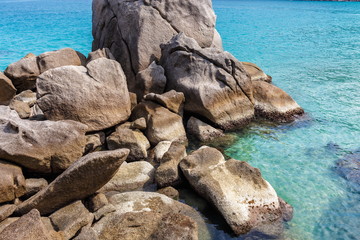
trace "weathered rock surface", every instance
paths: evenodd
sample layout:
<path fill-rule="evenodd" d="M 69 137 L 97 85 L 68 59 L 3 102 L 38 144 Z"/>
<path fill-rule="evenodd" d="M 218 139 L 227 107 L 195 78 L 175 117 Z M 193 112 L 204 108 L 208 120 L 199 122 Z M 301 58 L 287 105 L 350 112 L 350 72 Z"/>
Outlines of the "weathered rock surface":
<path fill-rule="evenodd" d="M 0 203 L 11 201 L 25 194 L 26 190 L 25 185 L 25 179 L 22 172 L 22 169 L 19 167 L 10 163 L 4 161 L 0 161 Z"/>
<path fill-rule="evenodd" d="M 43 223 L 40 216 L 39 211 L 34 209 L 28 213 L 9 225 L 1 232 L 0 236 L 0 240 L 57 240 L 61 240 L 63 239 L 61 235 L 53 230 L 49 230 Z"/>
<path fill-rule="evenodd" d="M 0 222 L 0 235 L 2 231 L 8 226 L 12 223 L 18 220 L 20 218 L 18 217 L 9 217 L 4 220 Z"/>
<path fill-rule="evenodd" d="M 103 49 L 98 49 L 95 51 L 89 53 L 87 59 L 86 58 L 86 63 L 90 63 L 88 62 L 95 60 L 99 58 L 105 58 L 113 60 L 116 60 L 114 56 L 112 54 L 108 48 L 101 48 Z"/>
<path fill-rule="evenodd" d="M 163 194 L 172 199 L 177 200 L 179 199 L 179 192 L 174 188 L 170 186 L 167 187 L 163 188 L 162 188 L 157 191 L 157 193 Z"/>
<path fill-rule="evenodd" d="M 40 74 L 40 70 L 37 63 L 37 58 L 36 56 L 32 54 L 28 54 L 23 58 L 16 62 L 9 65 L 6 69 L 4 73 L 7 77 L 11 79 L 16 89 L 20 92 L 30 89 L 35 89 L 36 79 Z"/>
<path fill-rule="evenodd" d="M 134 191 L 145 190 L 145 188 L 154 183 L 154 179 L 155 171 L 154 167 L 149 163 L 145 161 L 138 161 L 136 162 L 128 163 L 124 162 L 119 169 L 112 179 L 99 190 L 101 192 L 106 192 L 115 191 L 119 192 Z"/>
<path fill-rule="evenodd" d="M 16 93 L 16 89 L 10 79 L 7 77 L 1 72 L 0 73 L 0 105 L 8 105 Z"/>
<path fill-rule="evenodd" d="M 225 129 L 235 128 L 243 125 L 251 120 L 254 116 L 254 110 L 252 90 L 252 83 L 242 64 L 228 52 L 223 52 L 215 48 L 201 48 L 196 41 L 181 33 L 176 36 L 168 43 L 162 46 L 162 53 L 161 64 L 165 69 L 167 80 L 167 90 L 173 89 L 184 93 L 186 101 L 184 106 L 184 110 L 201 116 L 206 118 L 210 121 Z"/>
<path fill-rule="evenodd" d="M 212 203 L 221 213 L 231 228 L 237 235 L 246 233 L 253 229 L 265 224 L 275 222 L 280 219 L 282 220 L 282 214 L 278 197 L 275 191 L 268 182 L 263 179 L 259 170 L 244 162 L 232 159 L 225 161 L 224 157 L 218 150 L 208 147 L 202 147 L 185 158 L 180 164 L 182 171 L 194 189 L 203 197 Z"/>
<path fill-rule="evenodd" d="M 144 96 L 144 100 L 152 101 L 159 104 L 175 113 L 182 115 L 183 109 L 183 103 L 185 102 L 185 98 L 183 93 L 181 92 L 177 92 L 173 90 L 168 91 L 168 92 L 161 94 L 150 93 Z"/>
<path fill-rule="evenodd" d="M 80 123 L 72 121 L 60 121 L 56 122 L 50 121 L 32 121 L 20 119 L 16 112 L 5 106 L 0 106 L 0 158 L 9 161 L 14 162 L 33 171 L 45 173 L 52 172 L 60 172 L 66 169 L 76 160 L 82 156 L 85 144 L 85 132 L 87 127 Z"/>
<path fill-rule="evenodd" d="M 181 179 L 178 166 L 181 160 L 187 155 L 186 152 L 186 147 L 182 144 L 177 142 L 173 142 L 170 146 L 168 150 L 163 156 L 160 162 L 160 166 L 156 169 L 155 178 L 156 182 L 160 188 L 161 188 L 169 186 L 175 186 L 181 182 Z"/>
<path fill-rule="evenodd" d="M 66 119 L 78 121 L 85 124 L 89 127 L 88 131 L 95 131 L 104 129 L 125 121 L 130 115 L 130 102 L 129 93 L 127 89 L 125 76 L 119 63 L 115 61 L 104 58 L 100 58 L 90 62 L 85 68 L 81 66 L 67 66 L 49 70 L 41 75 L 37 81 L 38 98 L 37 104 L 44 113 L 45 117 L 50 120 L 61 120 Z"/>
<path fill-rule="evenodd" d="M 150 144 L 148 140 L 141 131 L 128 129 L 126 128 L 118 127 L 115 132 L 110 135 L 107 139 L 107 145 L 110 150 L 122 148 L 126 148 L 131 149 L 127 161 L 133 161 L 142 160 L 147 158 L 147 151 L 150 147 Z"/>
<path fill-rule="evenodd" d="M 8 204 L 0 206 L 0 222 L 1 222 L 7 218 L 12 215 L 12 214 L 16 209 L 16 205 L 12 204 Z M 0 232 L 1 234 L 1 230 Z"/>
<path fill-rule="evenodd" d="M 114 0 L 97 0 L 93 2 L 93 50 L 104 47 L 108 47 L 123 67 L 129 83 L 129 88 L 132 92 L 136 87 L 135 77 L 138 72 L 147 68 L 151 62 L 160 58 L 161 52 L 160 45 L 167 42 L 176 34 L 180 32 L 185 32 L 188 36 L 193 38 L 198 42 L 201 47 L 210 47 L 213 41 L 215 20 L 215 15 L 212 9 L 212 5 L 210 0 L 170 1 L 160 1 L 146 0 L 136 1 Z"/>
<path fill-rule="evenodd" d="M 85 152 L 86 154 L 94 151 L 101 148 L 105 143 L 106 137 L 104 132 L 97 132 L 99 133 L 91 134 L 86 136 L 86 141 Z"/>
<path fill-rule="evenodd" d="M 26 119 L 30 117 L 31 110 L 28 104 L 24 102 L 17 100 L 13 99 L 9 105 L 10 109 L 15 110 L 18 114 L 21 119 Z"/>
<path fill-rule="evenodd" d="M 93 214 L 89 212 L 81 202 L 82 201 L 77 201 L 60 209 L 49 216 L 50 220 L 53 225 L 55 230 L 63 232 L 64 239 L 66 240 L 70 239 L 83 227 L 92 224 L 94 218 Z"/>
<path fill-rule="evenodd" d="M 193 136 L 199 140 L 203 142 L 204 142 L 210 141 L 216 138 L 224 136 L 224 135 L 223 131 L 215 128 L 207 124 L 196 118 L 192 117 L 188 120 L 187 125 L 187 133 Z"/>
<path fill-rule="evenodd" d="M 25 180 L 26 192 L 23 197 L 26 198 L 28 198 L 32 196 L 43 189 L 48 186 L 48 182 L 43 178 L 29 178 Z"/>
<path fill-rule="evenodd" d="M 94 230 L 90 227 L 83 227 L 81 230 L 81 231 L 78 236 L 75 237 L 74 240 L 98 240 L 97 236 Z"/>
<path fill-rule="evenodd" d="M 121 149 L 113 151 L 107 151 L 91 153 L 81 158 L 70 166 L 69 168 L 60 175 L 44 189 L 18 206 L 17 214 L 23 214 L 28 212 L 34 208 L 38 209 L 43 214 L 48 214 L 71 202 L 88 197 L 99 189 L 111 179 L 121 165 L 125 160 L 129 152 L 129 149 Z"/>
<path fill-rule="evenodd" d="M 145 69 L 136 74 L 136 82 L 138 87 L 137 92 L 138 96 L 139 94 L 139 99 L 140 99 L 145 95 L 149 93 L 154 93 L 161 94 L 164 92 L 166 85 L 166 78 L 164 74 L 164 69 L 154 61 Z"/>
<path fill-rule="evenodd" d="M 198 239 L 198 235 L 203 237 L 208 235 L 205 224 L 201 217 L 195 210 L 188 206 L 169 198 L 162 194 L 147 192 L 129 192 L 114 195 L 108 200 L 118 209 L 114 212 L 106 215 L 98 222 L 94 224 L 93 228 L 98 235 L 98 239 L 130 239 L 128 240 L 145 239 Z M 135 229 L 133 226 L 137 226 Z"/>
<path fill-rule="evenodd" d="M 48 70 L 51 69 L 63 66 L 71 65 L 75 66 L 79 66 L 84 64 L 86 57 L 80 53 L 70 48 L 65 48 L 59 50 L 47 52 L 40 54 L 37 58 L 37 62 L 41 73 L 43 73 Z"/>
<path fill-rule="evenodd" d="M 87 199 L 86 204 L 87 208 L 92 212 L 94 212 L 98 210 L 108 204 L 108 201 L 106 197 L 103 193 L 98 193 L 92 196 Z M 125 163 L 124 161 L 123 165 Z"/>
<path fill-rule="evenodd" d="M 242 62 L 243 66 L 244 66 L 245 70 L 248 74 L 250 77 L 252 81 L 258 80 L 263 81 L 270 83 L 271 83 L 272 79 L 272 77 L 264 73 L 262 69 L 260 67 L 253 63 L 247 62 Z"/>
<path fill-rule="evenodd" d="M 304 110 L 285 92 L 279 88 L 275 86 L 264 81 L 253 81 L 253 91 L 255 106 L 255 112 L 256 116 L 263 117 L 275 121 L 282 122 L 286 122 L 293 121 L 295 116 L 303 114 Z"/>
<path fill-rule="evenodd" d="M 164 155 L 169 149 L 172 143 L 171 141 L 162 141 L 157 144 L 153 150 L 154 154 L 155 161 L 158 163 L 160 163 L 161 160 Z"/>
<path fill-rule="evenodd" d="M 137 119 L 143 117 L 146 119 L 147 124 L 147 128 L 145 132 L 146 136 L 152 145 L 156 145 L 158 143 L 162 141 L 172 141 L 177 140 L 182 141 L 186 141 L 186 135 L 184 127 L 182 122 L 182 118 L 178 115 L 163 107 L 155 103 L 149 101 L 145 101 L 137 105 L 133 111 L 132 116 L 133 119 Z"/>
<path fill-rule="evenodd" d="M 31 107 L 35 104 L 37 99 L 36 96 L 36 92 L 34 92 L 30 90 L 28 90 L 21 92 L 22 93 L 16 95 L 14 98 L 14 100 L 17 100 L 28 104 L 29 107 Z"/>

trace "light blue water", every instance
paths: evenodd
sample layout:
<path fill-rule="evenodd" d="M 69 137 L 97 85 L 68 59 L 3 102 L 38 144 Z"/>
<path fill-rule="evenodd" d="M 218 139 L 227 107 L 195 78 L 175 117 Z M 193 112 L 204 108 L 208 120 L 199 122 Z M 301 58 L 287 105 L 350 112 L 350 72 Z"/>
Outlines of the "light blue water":
<path fill-rule="evenodd" d="M 235 144 L 226 148 L 226 153 L 235 158 L 248 161 L 252 165 L 260 168 L 263 174 L 281 196 L 295 207 L 295 215 L 284 235 L 288 239 L 360 239 L 360 194 L 351 191 L 346 182 L 332 170 L 337 159 L 360 147 L 360 3 L 288 1 L 246 1 L 214 0 L 214 6 L 218 19 L 217 27 L 223 38 L 225 49 L 233 53 L 239 60 L 255 62 L 273 77 L 274 83 L 289 93 L 305 110 L 309 115 L 308 119 L 285 125 L 277 125 L 266 123 L 256 123 L 237 133 L 238 139 Z M 30 1 L 0 0 L 0 70 L 30 52 L 37 54 L 65 47 L 71 47 L 86 54 L 91 50 L 91 0 L 64 1 L 56 0 Z M 231 238 L 219 231 L 219 238 Z M 340 147 L 332 147 L 335 143 Z"/>

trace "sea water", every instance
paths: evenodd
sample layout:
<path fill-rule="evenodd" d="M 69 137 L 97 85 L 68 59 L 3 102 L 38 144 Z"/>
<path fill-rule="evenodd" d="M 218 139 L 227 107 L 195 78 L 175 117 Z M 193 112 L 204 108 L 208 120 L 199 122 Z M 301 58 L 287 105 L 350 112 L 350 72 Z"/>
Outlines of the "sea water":
<path fill-rule="evenodd" d="M 300 1 L 262 1 L 214 0 L 213 4 L 217 17 L 217 28 L 223 39 L 224 48 L 240 60 L 257 63 L 267 74 L 273 76 L 273 83 L 289 93 L 305 110 L 308 115 L 293 123 L 277 125 L 266 122 L 256 122 L 236 133 L 236 140 L 231 146 L 225 146 L 225 153 L 231 157 L 248 162 L 253 166 L 258 167 L 267 181 L 276 189 L 278 195 L 295 207 L 294 218 L 286 227 L 283 239 L 360 239 L 360 194 L 352 190 L 344 179 L 339 176 L 334 169 L 336 160 L 360 148 L 360 3 Z M 71 47 L 85 54 L 91 51 L 91 0 L 54 0 L 34 1 L 0 0 L 0 70 L 30 52 L 36 54 L 65 47 Z M 215 224 L 214 239 L 236 239 Z"/>

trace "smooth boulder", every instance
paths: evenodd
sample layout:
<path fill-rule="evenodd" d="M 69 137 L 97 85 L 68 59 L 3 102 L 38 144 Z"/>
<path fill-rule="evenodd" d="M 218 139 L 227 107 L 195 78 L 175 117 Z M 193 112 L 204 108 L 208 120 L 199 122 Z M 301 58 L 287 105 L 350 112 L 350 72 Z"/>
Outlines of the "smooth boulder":
<path fill-rule="evenodd" d="M 85 134 L 87 127 L 83 124 L 73 121 L 32 121 L 20 119 L 17 113 L 6 106 L 0 106 L 0 159 L 2 159 L 16 163 L 32 171 L 41 173 L 62 172 L 72 164 L 76 160 L 82 156 L 85 145 Z"/>
<path fill-rule="evenodd" d="M 62 120 L 66 119 L 78 121 L 85 124 L 89 127 L 88 131 L 95 131 L 108 128 L 127 120 L 131 112 L 130 107 L 130 99 L 125 76 L 119 63 L 115 61 L 104 58 L 99 58 L 88 63 L 86 67 L 78 66 L 67 66 L 49 70 L 39 76 L 37 83 L 38 97 L 37 104 L 43 112 L 46 118 L 50 120 Z"/>
<path fill-rule="evenodd" d="M 242 62 L 243 65 L 246 71 L 250 77 L 252 81 L 261 80 L 259 81 L 264 81 L 270 83 L 271 83 L 272 79 L 272 77 L 263 72 L 263 71 L 260 67 L 253 63 L 247 62 Z"/>
<path fill-rule="evenodd" d="M 129 149 L 121 149 L 117 150 L 91 153 L 81 158 L 72 165 L 45 188 L 30 198 L 19 205 L 16 211 L 17 214 L 24 214 L 35 208 L 39 210 L 42 215 L 49 214 L 71 202 L 85 198 L 93 194 L 110 180 L 116 172 L 120 166 L 126 159 L 129 153 Z"/>

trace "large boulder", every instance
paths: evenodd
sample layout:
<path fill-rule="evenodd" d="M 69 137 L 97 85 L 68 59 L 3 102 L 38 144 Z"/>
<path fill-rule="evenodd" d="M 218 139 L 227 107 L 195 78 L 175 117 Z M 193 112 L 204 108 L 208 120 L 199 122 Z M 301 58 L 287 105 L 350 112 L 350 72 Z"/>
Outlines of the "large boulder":
<path fill-rule="evenodd" d="M 35 208 L 39 210 L 42 215 L 49 214 L 71 202 L 85 198 L 94 193 L 110 180 L 124 161 L 129 153 L 129 149 L 121 149 L 113 151 L 108 151 L 91 153 L 81 158 L 73 164 L 45 188 L 30 198 L 19 205 L 16 211 L 17 214 L 24 214 Z"/>
<path fill-rule="evenodd" d="M 236 235 L 244 234 L 255 228 L 260 228 L 264 225 L 282 220 L 282 213 L 279 199 L 275 191 L 269 183 L 263 179 L 259 170 L 244 162 L 232 159 L 225 161 L 223 155 L 218 150 L 205 146 L 187 156 L 180 164 L 180 166 L 185 176 L 193 188 L 203 197 L 213 204 L 221 213 Z"/>
<path fill-rule="evenodd" d="M 284 91 L 277 87 L 267 82 L 257 80 L 259 81 L 253 81 L 253 92 L 255 103 L 255 112 L 256 116 L 261 117 L 267 118 L 267 119 L 279 122 L 288 122 L 294 120 L 295 116 L 303 114 L 304 110 Z"/>
<path fill-rule="evenodd" d="M 252 88 L 252 83 L 243 66 L 239 61 L 228 52 L 224 52 L 215 48 L 203 48 L 193 39 L 182 33 L 173 38 L 170 42 L 162 46 L 162 50 L 161 65 L 164 67 L 167 79 L 167 91 L 172 89 L 184 93 L 186 101 L 184 106 L 184 110 L 203 117 L 224 129 L 229 129 L 239 127 L 250 121 L 254 116 L 254 110 Z"/>
<path fill-rule="evenodd" d="M 190 118 L 187 123 L 187 133 L 190 135 L 203 142 L 211 141 L 212 140 L 219 137 L 223 137 L 224 135 L 223 131 L 215 128 L 208 124 L 194 117 L 190 117 Z"/>
<path fill-rule="evenodd" d="M 176 114 L 165 108 L 160 105 L 150 101 L 144 101 L 137 105 L 134 109 L 132 113 L 132 118 L 135 119 L 141 118 L 145 118 L 147 123 L 147 127 L 145 131 L 146 136 L 152 145 L 156 146 L 155 145 L 162 141 L 175 141 L 173 140 L 186 141 L 186 133 L 182 121 L 182 117 Z"/>
<path fill-rule="evenodd" d="M 247 62 L 242 62 L 243 65 L 246 71 L 250 77 L 252 81 L 260 80 L 261 81 L 265 81 L 271 83 L 272 79 L 272 77 L 263 72 L 263 71 L 260 67 L 253 63 Z"/>
<path fill-rule="evenodd" d="M 183 103 L 185 102 L 185 98 L 183 93 L 181 92 L 177 92 L 173 90 L 168 91 L 168 92 L 161 94 L 150 93 L 144 96 L 144 100 L 152 101 L 159 104 L 163 106 L 171 111 L 180 115 L 182 115 L 183 109 Z"/>
<path fill-rule="evenodd" d="M 85 139 L 86 125 L 73 121 L 32 121 L 20 119 L 17 113 L 6 106 L 0 106 L 0 158 L 9 161 L 14 162 L 24 167 L 36 172 L 46 173 L 53 172 L 59 172 L 63 171 L 71 165 L 76 160 L 82 156 L 85 145 Z"/>
<path fill-rule="evenodd" d="M 24 195 L 26 191 L 25 183 L 25 179 L 23 175 L 22 170 L 21 168 L 15 165 L 2 161 L 0 161 L 0 203 L 11 201 Z"/>
<path fill-rule="evenodd" d="M 67 66 L 49 70 L 39 76 L 37 83 L 38 97 L 37 104 L 44 113 L 45 117 L 50 120 L 61 120 L 65 119 L 74 120 L 84 123 L 89 127 L 88 131 L 93 131 L 105 129 L 127 120 L 130 115 L 130 99 L 125 76 L 119 63 L 115 61 L 104 58 L 99 58 L 88 63 L 86 67 L 78 66 Z"/>
<path fill-rule="evenodd" d="M 16 93 L 16 89 L 9 78 L 5 76 L 1 71 L 0 73 L 0 105 L 8 105 Z"/>
<path fill-rule="evenodd" d="M 126 240 L 149 239 L 198 239 L 198 236 L 203 239 L 209 236 L 204 222 L 200 215 L 192 208 L 177 201 L 171 199 L 162 194 L 149 192 L 128 192 L 111 196 L 109 200 L 115 207 L 116 211 L 105 216 L 98 222 L 92 226 L 98 236 L 99 240 L 103 240 L 122 239 Z"/>
<path fill-rule="evenodd" d="M 110 49 L 113 54 L 123 67 L 129 83 L 129 88 L 132 92 L 136 87 L 135 77 L 138 72 L 145 69 L 155 60 L 159 60 L 161 53 L 160 45 L 169 41 L 172 37 L 180 32 L 185 32 L 188 36 L 193 38 L 198 42 L 201 47 L 210 47 L 213 41 L 214 36 L 215 16 L 210 0 L 189 0 L 187 1 L 175 0 L 156 1 L 152 0 L 128 1 L 124 0 L 95 0 L 93 3 L 93 50 L 106 47 Z"/>

